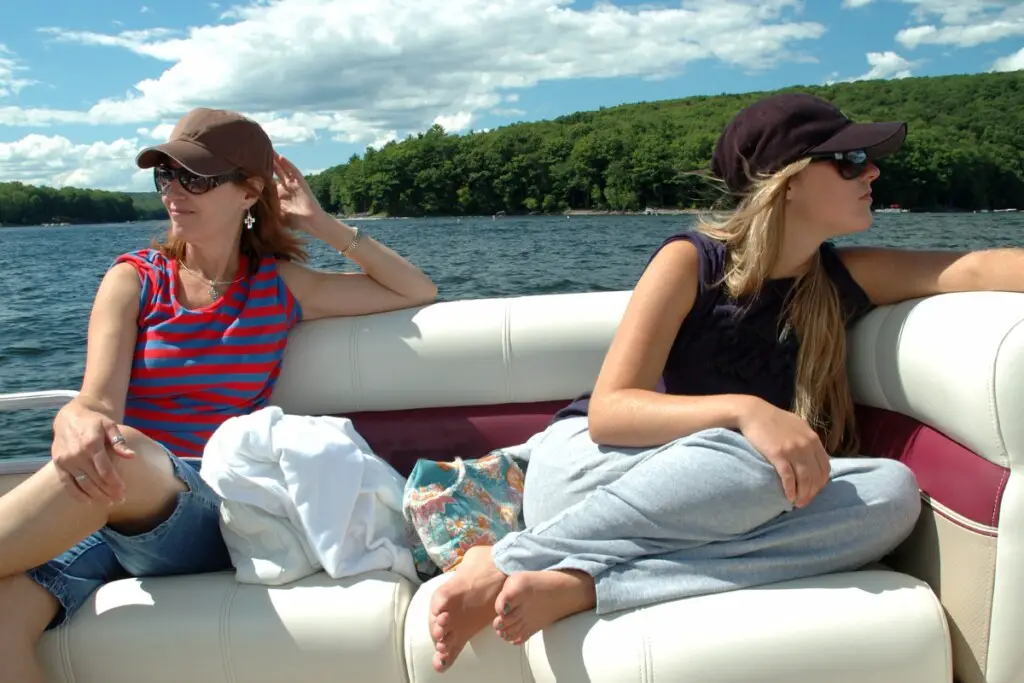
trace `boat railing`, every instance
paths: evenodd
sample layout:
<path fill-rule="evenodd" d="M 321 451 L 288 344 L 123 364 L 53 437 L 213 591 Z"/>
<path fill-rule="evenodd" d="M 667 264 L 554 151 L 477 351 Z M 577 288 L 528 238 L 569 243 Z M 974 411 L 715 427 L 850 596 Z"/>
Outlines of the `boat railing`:
<path fill-rule="evenodd" d="M 0 412 L 24 409 L 49 408 L 59 408 L 77 396 L 78 392 L 73 390 L 48 390 L 44 391 L 35 391 L 0 394 Z"/>
<path fill-rule="evenodd" d="M 31 409 L 59 408 L 75 397 L 79 392 L 72 390 L 46 390 L 44 391 L 35 391 L 0 394 L 0 412 L 6 412 L 18 410 Z M 0 476 L 11 474 L 27 474 L 35 471 L 44 463 L 49 460 L 49 455 L 40 457 L 5 459 L 0 457 Z"/>

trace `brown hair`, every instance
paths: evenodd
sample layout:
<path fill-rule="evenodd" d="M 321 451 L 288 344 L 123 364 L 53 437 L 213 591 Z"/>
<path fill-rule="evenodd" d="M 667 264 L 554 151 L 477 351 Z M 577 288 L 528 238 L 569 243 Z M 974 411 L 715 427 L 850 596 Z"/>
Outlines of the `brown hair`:
<path fill-rule="evenodd" d="M 829 454 L 853 453 L 857 447 L 854 406 L 846 370 L 846 332 L 837 289 L 825 271 L 819 254 L 815 254 L 808 271 L 798 277 L 787 303 L 784 315 L 796 334 L 799 344 L 793 411 L 804 419 L 818 434 Z M 724 283 L 730 295 L 736 298 L 757 293 L 777 262 L 784 236 L 786 197 L 790 179 L 810 164 L 810 159 L 803 159 L 787 166 L 773 175 L 757 177 L 734 211 L 719 218 L 701 217 L 697 230 L 726 243 L 727 249 Z"/>
<path fill-rule="evenodd" d="M 309 258 L 302 239 L 282 224 L 280 217 L 280 202 L 275 183 L 265 183 L 263 189 L 251 210 L 255 222 L 251 230 L 243 228 L 241 233 L 240 252 L 247 257 L 250 276 L 255 273 L 262 258 L 268 255 L 291 261 L 306 262 Z M 185 252 L 185 243 L 179 240 L 170 240 L 166 235 L 162 241 L 156 239 L 153 246 L 167 257 L 181 260 Z M 234 184 L 252 191 L 257 189 L 250 178 Z"/>

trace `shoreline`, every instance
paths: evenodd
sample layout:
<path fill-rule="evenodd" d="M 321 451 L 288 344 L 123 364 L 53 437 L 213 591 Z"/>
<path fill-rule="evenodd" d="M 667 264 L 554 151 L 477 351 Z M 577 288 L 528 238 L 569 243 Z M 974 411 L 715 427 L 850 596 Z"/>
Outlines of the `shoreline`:
<path fill-rule="evenodd" d="M 408 216 L 364 213 L 354 214 L 331 214 L 337 219 L 359 221 L 396 220 L 444 219 L 456 220 L 469 219 L 527 218 L 588 217 L 687 216 L 692 216 L 715 211 L 710 208 L 698 209 L 651 208 L 644 210 L 612 210 L 572 209 L 556 213 L 523 213 L 509 214 L 502 212 L 492 214 L 438 215 Z M 1010 215 L 1024 213 L 1024 209 L 1007 209 L 987 210 L 983 209 L 907 210 L 895 210 L 882 208 L 873 210 L 872 214 L 939 214 L 943 215 L 956 214 L 981 214 Z M 69 227 L 99 225 L 127 225 L 135 223 L 147 223 L 167 220 L 166 216 L 160 218 L 134 219 L 125 221 L 91 222 L 70 222 L 35 224 L 0 224 L 0 229 L 32 227 Z"/>

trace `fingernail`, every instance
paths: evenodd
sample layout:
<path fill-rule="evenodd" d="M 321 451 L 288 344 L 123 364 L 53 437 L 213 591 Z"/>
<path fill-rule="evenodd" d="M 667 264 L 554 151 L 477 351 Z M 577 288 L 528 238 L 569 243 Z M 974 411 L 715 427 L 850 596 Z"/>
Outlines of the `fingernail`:
<path fill-rule="evenodd" d="M 500 632 L 503 628 L 503 622 L 499 621 L 496 626 L 499 631 Z"/>
<path fill-rule="evenodd" d="M 511 611 L 511 606 L 507 603 L 505 603 L 503 607 L 502 612 L 505 616 L 506 615 Z"/>

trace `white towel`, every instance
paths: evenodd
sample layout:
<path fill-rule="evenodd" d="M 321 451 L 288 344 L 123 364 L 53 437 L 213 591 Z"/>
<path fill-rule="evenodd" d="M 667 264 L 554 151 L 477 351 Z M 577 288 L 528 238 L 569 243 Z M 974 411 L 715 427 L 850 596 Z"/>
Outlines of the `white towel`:
<path fill-rule="evenodd" d="M 205 448 L 200 475 L 224 500 L 221 506 L 221 527 L 239 582 L 281 585 L 322 570 L 335 579 L 375 570 L 391 570 L 419 584 L 407 538 L 401 505 L 405 479 L 370 449 L 347 418 L 285 415 L 279 407 L 274 406 L 225 421 L 213 434 Z"/>

